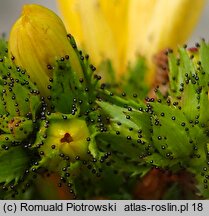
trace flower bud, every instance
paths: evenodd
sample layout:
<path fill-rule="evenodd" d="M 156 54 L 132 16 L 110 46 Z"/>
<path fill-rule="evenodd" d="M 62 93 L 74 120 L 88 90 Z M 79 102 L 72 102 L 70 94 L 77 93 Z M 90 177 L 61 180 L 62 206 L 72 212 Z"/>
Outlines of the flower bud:
<path fill-rule="evenodd" d="M 45 156 L 49 158 L 54 157 L 56 155 L 63 154 L 69 157 L 71 161 L 74 161 L 77 156 L 82 159 L 86 159 L 89 143 L 86 139 L 91 136 L 85 120 L 77 118 L 72 118 L 68 115 L 63 119 L 62 115 L 58 114 L 51 114 L 49 121 L 50 123 L 46 129 L 45 124 L 41 129 L 37 141 L 39 142 L 40 136 L 45 138 L 41 141 L 45 144 L 40 148 L 40 151 L 43 151 Z M 55 162 L 56 165 L 56 159 Z"/>
<path fill-rule="evenodd" d="M 32 81 L 36 83 L 42 95 L 48 96 L 49 92 L 47 86 L 49 82 L 49 78 L 52 77 L 52 68 L 56 60 L 67 55 L 70 57 L 72 69 L 81 75 L 81 67 L 77 56 L 67 37 L 67 33 L 65 28 L 61 20 L 55 13 L 44 7 L 33 4 L 30 5 L 25 5 L 23 8 L 22 14 L 13 26 L 10 33 L 9 42 L 9 54 L 14 60 L 15 64 L 24 68 L 30 76 Z"/>

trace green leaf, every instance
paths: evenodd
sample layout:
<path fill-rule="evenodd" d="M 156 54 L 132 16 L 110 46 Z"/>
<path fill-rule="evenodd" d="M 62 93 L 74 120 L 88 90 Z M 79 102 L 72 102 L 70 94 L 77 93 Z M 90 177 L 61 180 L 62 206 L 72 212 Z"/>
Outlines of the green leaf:
<path fill-rule="evenodd" d="M 22 177 L 23 177 L 25 171 L 28 167 L 30 162 L 30 158 L 26 151 L 21 147 L 20 146 L 18 147 L 12 147 L 8 150 L 7 151 L 3 150 L 1 150 L 0 155 L 0 183 L 4 183 L 7 184 L 13 181 L 14 181 L 14 184 L 17 184 L 18 180 Z"/>
<path fill-rule="evenodd" d="M 129 66 L 124 76 L 124 80 L 122 80 L 122 86 L 120 86 L 121 89 L 126 92 L 126 93 L 129 97 L 133 97 L 134 92 L 138 97 L 139 98 L 143 100 L 147 95 L 149 90 L 149 87 L 146 80 L 146 75 L 147 71 L 146 62 L 144 58 L 140 56 L 139 56 L 136 61 L 135 64 Z"/>
<path fill-rule="evenodd" d="M 0 37 L 0 58 L 3 56 L 7 56 L 7 42 L 4 37 Z"/>
<path fill-rule="evenodd" d="M 170 88 L 171 92 L 169 93 L 176 92 L 177 92 L 180 87 L 180 85 L 182 78 L 179 79 L 179 70 L 177 64 L 177 60 L 174 54 L 173 53 L 169 53 L 168 58 L 169 56 L 169 62 L 168 60 L 169 68 L 169 72 Z"/>
<path fill-rule="evenodd" d="M 151 155 L 144 158 L 144 159 L 147 163 L 148 164 L 151 166 L 155 166 L 159 168 L 165 169 L 169 169 L 168 168 L 173 171 L 174 171 L 180 167 L 176 167 L 176 160 L 171 160 L 167 158 L 166 158 L 158 153 L 152 153 Z"/>
<path fill-rule="evenodd" d="M 75 92 L 74 94 L 75 88 L 75 86 L 72 81 L 74 79 L 73 77 L 74 75 L 71 68 L 70 64 L 65 62 L 66 63 L 62 63 L 60 60 L 57 64 L 57 66 L 53 72 L 53 80 L 51 93 L 52 99 L 52 104 L 55 108 L 55 111 L 65 113 L 71 113 L 72 109 L 73 99 L 75 96 Z"/>
<path fill-rule="evenodd" d="M 193 148 L 190 142 L 189 129 L 192 127 L 187 120 L 182 111 L 177 108 L 163 104 L 159 103 L 153 103 L 152 105 L 154 113 L 154 118 L 152 118 L 153 128 L 153 139 L 155 148 L 165 157 L 169 158 L 173 157 L 174 159 L 179 157 L 183 161 L 189 159 L 187 158 L 191 153 Z"/>
<path fill-rule="evenodd" d="M 207 85 L 209 78 L 209 63 L 208 65 L 209 59 L 209 44 L 207 44 L 203 41 L 202 40 L 199 53 L 201 62 L 201 67 L 202 65 L 203 70 L 206 74 L 205 75 L 205 79 L 201 81 L 204 81 L 205 85 Z"/>
<path fill-rule="evenodd" d="M 200 168 L 195 170 L 189 169 L 191 170 L 189 171 L 195 175 L 196 183 L 197 192 L 196 192 L 199 196 L 203 196 L 204 198 L 208 199 L 209 195 L 209 185 L 208 183 L 209 173 L 207 169 L 207 166 L 203 166 L 205 167 L 198 167 Z"/>
<path fill-rule="evenodd" d="M 139 156 L 144 153 L 146 152 L 143 145 L 140 145 L 134 137 L 131 138 L 131 140 L 127 140 L 127 136 L 131 133 L 116 135 L 117 134 L 105 133 L 101 133 L 103 134 L 98 134 L 96 138 L 98 144 L 98 148 L 105 152 L 106 151 L 112 151 L 122 158 L 128 158 L 133 161 L 138 161 Z M 109 146 L 110 142 L 112 144 Z"/>
<path fill-rule="evenodd" d="M 115 122 L 115 123 L 119 122 L 124 125 L 128 127 L 130 127 L 134 129 L 138 129 L 138 127 L 135 123 L 125 117 L 129 114 L 129 112 L 128 110 L 115 105 L 112 105 L 106 102 L 97 102 L 98 104 L 103 110 L 106 114 L 112 118 L 111 121 Z"/>
<path fill-rule="evenodd" d="M 185 77 L 186 72 L 189 76 L 193 76 L 191 75 L 195 74 L 195 69 L 194 64 L 192 60 L 193 59 L 190 59 L 188 52 L 186 49 L 181 47 L 180 49 L 179 47 L 180 63 L 180 67 L 182 71 L 181 72 L 181 76 Z"/>
<path fill-rule="evenodd" d="M 191 80 L 186 86 L 185 84 L 184 91 L 184 95 L 183 93 L 181 102 L 182 108 L 182 112 L 187 116 L 188 120 L 195 120 L 195 115 L 196 117 L 199 112 L 199 110 L 197 108 L 199 104 L 199 100 L 197 98 L 196 88 L 197 88 L 193 83 L 192 85 Z"/>
<path fill-rule="evenodd" d="M 105 82 L 112 86 L 114 86 L 115 83 L 116 85 L 116 74 L 114 68 L 113 70 L 112 62 L 109 60 L 105 60 L 101 62 L 98 68 L 98 71 L 101 76 L 105 79 Z"/>
<path fill-rule="evenodd" d="M 4 114 L 9 113 L 10 116 L 27 116 L 27 114 L 31 113 L 33 114 L 33 118 L 34 120 L 36 116 L 34 116 L 39 106 L 30 106 L 32 102 L 29 100 L 32 98 L 34 99 L 36 96 L 36 103 L 40 105 L 40 97 L 36 88 L 34 84 L 30 81 L 29 77 L 25 71 L 25 70 L 15 66 L 12 61 L 5 56 L 4 55 L 2 63 L 1 61 L 0 64 L 0 86 L 1 94 L 0 92 L 1 97 L 0 108 L 0 114 Z"/>

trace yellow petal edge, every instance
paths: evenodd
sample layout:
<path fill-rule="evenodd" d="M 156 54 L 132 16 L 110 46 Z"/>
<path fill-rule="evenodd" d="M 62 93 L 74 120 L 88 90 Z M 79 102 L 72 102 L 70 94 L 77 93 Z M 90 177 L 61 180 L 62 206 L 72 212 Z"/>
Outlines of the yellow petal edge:
<path fill-rule="evenodd" d="M 75 37 L 79 43 L 79 45 L 89 53 L 93 62 L 96 66 L 102 61 L 110 58 L 119 78 L 126 70 L 126 68 L 129 63 L 133 64 L 138 55 L 146 56 L 149 68 L 148 79 L 149 84 L 153 81 L 154 66 L 152 62 L 153 55 L 168 47 L 173 49 L 186 42 L 199 18 L 206 1 L 204 0 L 176 0 L 174 1 L 162 0 L 89 0 L 85 1 L 79 0 L 57 0 L 59 8 L 63 16 L 66 27 Z"/>

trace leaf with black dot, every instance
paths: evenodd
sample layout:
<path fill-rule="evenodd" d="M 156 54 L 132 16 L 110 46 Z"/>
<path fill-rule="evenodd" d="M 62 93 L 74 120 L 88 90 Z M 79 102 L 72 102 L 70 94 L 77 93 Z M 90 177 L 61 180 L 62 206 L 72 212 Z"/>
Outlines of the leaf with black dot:
<path fill-rule="evenodd" d="M 18 180 L 22 177 L 23 177 L 25 171 L 29 165 L 30 163 L 30 158 L 27 152 L 20 146 L 18 147 L 12 147 L 8 150 L 1 150 L 0 153 L 0 183 L 4 183 L 6 185 L 13 181 L 13 184 L 17 184 Z"/>
<path fill-rule="evenodd" d="M 73 99 L 75 96 L 75 90 L 76 84 L 72 81 L 76 78 L 73 76 L 75 76 L 69 63 L 65 62 L 58 61 L 56 66 L 53 72 L 53 81 L 51 84 L 51 90 L 50 88 L 51 94 L 52 99 L 51 97 L 52 104 L 55 108 L 55 111 L 64 113 L 68 114 L 72 112 Z"/>
<path fill-rule="evenodd" d="M 37 110 L 40 105 L 40 98 L 38 94 L 38 92 L 35 86 L 31 81 L 28 76 L 25 70 L 22 69 L 13 64 L 13 62 L 5 56 L 4 57 L 4 61 L 0 63 L 0 69 L 2 77 L 0 84 L 1 95 L 0 110 L 1 114 L 9 113 L 9 115 L 14 116 L 26 116 L 30 111 L 34 114 L 33 118 L 35 118 L 35 114 Z M 31 97 L 36 97 L 36 103 L 37 105 L 33 107 L 32 111 L 30 105 L 31 100 L 30 102 Z"/>
<path fill-rule="evenodd" d="M 147 155 L 144 159 L 147 163 L 148 164 L 151 166 L 158 167 L 164 169 L 168 168 L 168 166 L 170 170 L 175 171 L 179 169 L 179 166 L 177 166 L 176 160 L 170 160 L 169 158 L 165 158 L 165 157 L 157 153 L 152 153 L 152 155 L 148 156 Z"/>
<path fill-rule="evenodd" d="M 152 127 L 150 118 L 150 114 L 146 112 L 141 112 L 136 110 L 132 110 L 134 111 L 130 112 L 131 121 L 132 121 L 138 126 L 138 130 L 141 130 L 141 133 L 144 138 L 149 142 L 151 141 L 151 139 L 152 133 L 151 135 Z"/>
<path fill-rule="evenodd" d="M 0 37 L 0 58 L 4 56 L 7 56 L 8 54 L 7 49 L 8 51 L 7 46 L 7 42 L 5 38 L 4 37 Z"/>
<path fill-rule="evenodd" d="M 203 81 L 204 81 L 205 85 L 207 85 L 209 78 L 209 63 L 208 65 L 209 59 L 209 44 L 207 44 L 202 40 L 199 51 L 200 58 L 201 64 L 202 67 L 204 72 L 205 72 L 205 77 Z"/>
<path fill-rule="evenodd" d="M 189 122 L 187 120 L 182 111 L 177 108 L 157 103 L 152 104 L 154 115 L 152 118 L 153 130 L 153 140 L 155 148 L 160 152 L 160 154 L 167 158 L 175 158 L 183 160 L 188 160 L 187 156 L 188 157 L 192 151 L 192 145 L 188 142 L 190 141 L 189 132 L 186 128 L 190 128 Z M 162 111 L 164 114 L 164 116 L 161 116 Z M 162 148 L 163 145 L 166 148 Z"/>
<path fill-rule="evenodd" d="M 200 124 L 208 124 L 209 120 L 209 114 L 208 109 L 209 105 L 208 90 L 205 90 L 205 88 L 201 91 L 200 95 L 199 108 L 200 106 L 199 110 L 200 109 L 199 113 L 200 117 L 199 118 Z"/>
<path fill-rule="evenodd" d="M 184 80 L 183 79 L 182 77 L 179 77 L 179 68 L 178 68 L 176 56 L 172 53 L 170 53 L 168 54 L 169 60 L 168 62 L 169 66 L 169 72 L 170 88 L 171 92 L 170 92 L 172 95 L 172 92 L 177 92 L 180 87 L 180 83 Z M 172 80 L 176 79 L 175 80 L 175 81 Z"/>
<path fill-rule="evenodd" d="M 124 76 L 122 80 L 122 83 L 120 87 L 122 89 L 126 92 L 127 96 L 134 98 L 133 97 L 134 92 L 140 100 L 141 98 L 142 100 L 147 96 L 149 89 L 148 85 L 146 81 L 146 77 L 147 69 L 145 60 L 143 57 L 139 56 L 136 60 L 134 64 L 129 66 L 127 69 L 127 71 Z"/>
<path fill-rule="evenodd" d="M 126 125 L 124 126 L 130 127 L 137 130 L 138 128 L 138 126 L 130 119 L 125 117 L 130 114 L 129 113 L 129 111 L 127 109 L 123 108 L 120 107 L 113 104 L 112 104 L 105 102 L 97 102 L 98 104 L 103 110 L 107 115 L 111 117 L 111 121 L 115 123 L 121 122 L 119 123 Z"/>
<path fill-rule="evenodd" d="M 204 167 L 200 166 L 198 170 L 191 170 L 191 173 L 193 173 L 195 177 L 196 181 L 196 186 L 195 184 L 196 190 L 196 194 L 202 197 L 203 198 L 204 198 L 208 199 L 209 195 L 209 173 L 207 169 L 208 165 L 207 167 L 206 163 Z"/>
<path fill-rule="evenodd" d="M 181 104 L 180 103 L 182 111 L 187 116 L 188 120 L 194 120 L 196 115 L 199 115 L 199 111 L 198 109 L 199 103 L 198 94 L 196 92 L 197 87 L 193 84 L 191 83 L 191 79 L 189 83 L 185 85 L 183 95 L 182 93 Z"/>
<path fill-rule="evenodd" d="M 118 156 L 118 158 L 126 158 L 131 160 L 129 161 L 137 161 L 139 157 L 140 154 L 144 154 L 148 152 L 144 149 L 144 145 L 137 142 L 138 138 L 137 137 L 137 133 L 134 134 L 134 136 L 130 136 L 130 139 L 127 139 L 128 135 L 130 135 L 130 131 L 129 133 L 128 130 L 122 129 L 122 131 L 120 134 L 120 135 L 113 134 L 113 132 L 108 133 L 103 133 L 99 134 L 96 136 L 96 140 L 98 144 L 98 148 L 105 152 L 106 151 L 111 151 L 115 152 Z"/>
<path fill-rule="evenodd" d="M 180 64 L 181 76 L 184 77 L 185 77 L 186 72 L 189 76 L 193 76 L 191 75 L 195 74 L 195 67 L 191 57 L 190 57 L 188 52 L 185 48 L 181 47 L 180 47 L 178 51 L 179 51 Z"/>

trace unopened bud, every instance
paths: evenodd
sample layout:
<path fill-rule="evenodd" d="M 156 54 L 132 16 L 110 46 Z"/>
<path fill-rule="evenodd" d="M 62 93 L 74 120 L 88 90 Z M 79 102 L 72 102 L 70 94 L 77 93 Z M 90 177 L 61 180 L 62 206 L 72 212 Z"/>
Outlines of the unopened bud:
<path fill-rule="evenodd" d="M 63 23 L 59 17 L 55 13 L 48 9 L 38 5 L 32 4 L 30 5 L 25 5 L 23 8 L 22 14 L 13 26 L 10 34 L 9 43 L 9 54 L 12 59 L 14 59 L 15 64 L 24 68 L 30 76 L 32 81 L 36 83 L 42 95 L 47 96 L 49 95 L 49 91 L 47 87 L 50 77 L 52 77 L 52 69 L 54 64 L 56 60 L 67 55 L 70 59 L 72 69 L 81 75 L 81 68 L 79 60 L 76 54 L 67 37 L 67 33 Z"/>

